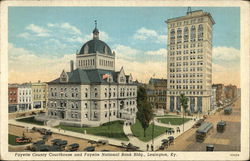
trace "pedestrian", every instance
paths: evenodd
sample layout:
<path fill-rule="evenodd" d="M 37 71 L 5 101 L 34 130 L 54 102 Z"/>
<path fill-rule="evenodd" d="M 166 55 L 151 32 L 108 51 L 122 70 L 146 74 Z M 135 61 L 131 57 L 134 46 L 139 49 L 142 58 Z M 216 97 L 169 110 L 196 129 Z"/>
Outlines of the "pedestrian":
<path fill-rule="evenodd" d="M 151 147 L 151 151 L 154 151 L 154 148 L 152 144 Z"/>
<path fill-rule="evenodd" d="M 147 143 L 147 152 L 149 149 L 149 145 Z"/>
<path fill-rule="evenodd" d="M 58 128 L 59 130 L 60 133 L 60 127 Z"/>

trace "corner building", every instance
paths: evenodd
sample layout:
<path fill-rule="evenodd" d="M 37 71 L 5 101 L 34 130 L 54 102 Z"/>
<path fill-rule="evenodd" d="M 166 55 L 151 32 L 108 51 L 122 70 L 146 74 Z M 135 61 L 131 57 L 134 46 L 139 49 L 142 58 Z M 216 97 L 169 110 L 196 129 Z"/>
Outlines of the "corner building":
<path fill-rule="evenodd" d="M 96 27 L 93 31 L 93 39 L 85 43 L 82 47 L 79 53 L 76 53 L 76 69 L 74 69 L 73 61 L 70 61 L 70 72 L 66 72 L 63 70 L 60 77 L 48 83 L 48 111 L 47 115 L 48 125 L 54 125 L 55 123 L 78 126 L 98 126 L 104 123 L 117 120 L 124 120 L 131 123 L 135 123 L 137 108 L 136 100 L 137 96 L 137 86 L 133 81 L 132 75 L 126 75 L 124 70 L 122 67 L 119 71 L 115 71 L 115 52 L 112 52 L 109 46 L 104 42 L 99 39 L 99 32 Z"/>
<path fill-rule="evenodd" d="M 207 113 L 210 109 L 211 105 L 212 85 L 212 28 L 215 23 L 213 19 L 210 14 L 201 10 L 197 10 L 195 11 L 188 11 L 186 15 L 181 17 L 171 18 L 166 21 L 168 29 L 168 42 L 167 47 L 168 51 L 167 66 L 168 92 L 167 93 L 167 107 L 170 112 L 178 111 L 182 111 L 179 97 L 182 92 L 189 98 L 188 107 L 191 113 L 196 113 L 198 112 L 203 113 Z"/>

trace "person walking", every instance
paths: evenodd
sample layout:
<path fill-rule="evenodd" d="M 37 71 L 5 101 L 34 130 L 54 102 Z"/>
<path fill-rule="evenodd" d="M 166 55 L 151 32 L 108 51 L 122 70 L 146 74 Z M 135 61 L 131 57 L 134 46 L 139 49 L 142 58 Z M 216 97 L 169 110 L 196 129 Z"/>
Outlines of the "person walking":
<path fill-rule="evenodd" d="M 149 145 L 147 143 L 147 152 L 149 149 Z"/>
<path fill-rule="evenodd" d="M 151 151 L 154 151 L 154 147 L 155 146 L 151 145 Z"/>

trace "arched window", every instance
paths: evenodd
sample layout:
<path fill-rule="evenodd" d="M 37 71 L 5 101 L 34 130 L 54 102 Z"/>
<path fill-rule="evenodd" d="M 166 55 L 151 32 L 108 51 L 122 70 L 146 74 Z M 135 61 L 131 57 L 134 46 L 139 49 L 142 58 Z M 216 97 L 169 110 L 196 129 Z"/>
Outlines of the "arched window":
<path fill-rule="evenodd" d="M 185 27 L 184 30 L 184 42 L 188 42 L 189 34 L 189 32 L 188 27 Z"/>
<path fill-rule="evenodd" d="M 190 41 L 195 41 L 196 35 L 196 30 L 195 26 L 192 26 L 191 29 L 190 34 L 191 32 Z"/>
<path fill-rule="evenodd" d="M 88 53 L 89 48 L 87 44 L 84 48 L 84 53 Z"/>
<path fill-rule="evenodd" d="M 173 28 L 170 32 L 170 44 L 175 44 L 175 30 Z"/>
<path fill-rule="evenodd" d="M 181 28 L 178 28 L 177 31 L 177 43 L 181 43 L 182 41 L 182 32 Z"/>
<path fill-rule="evenodd" d="M 201 23 L 198 27 L 198 41 L 204 40 L 203 39 L 203 25 Z"/>

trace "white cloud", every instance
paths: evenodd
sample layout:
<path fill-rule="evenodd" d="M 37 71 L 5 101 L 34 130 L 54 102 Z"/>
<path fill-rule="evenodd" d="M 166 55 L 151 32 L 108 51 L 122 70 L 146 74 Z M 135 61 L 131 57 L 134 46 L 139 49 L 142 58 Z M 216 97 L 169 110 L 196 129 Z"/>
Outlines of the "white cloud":
<path fill-rule="evenodd" d="M 221 46 L 223 47 L 217 47 L 213 48 L 213 59 L 215 60 L 228 61 L 232 61 L 239 60 L 240 58 L 240 51 L 237 49 L 230 47 L 225 47 Z"/>
<path fill-rule="evenodd" d="M 60 74 L 63 68 L 64 69 L 69 72 L 69 61 L 71 60 L 75 60 L 75 54 L 68 54 L 58 58 L 53 56 L 45 56 L 47 57 L 38 56 L 35 54 L 25 49 L 21 48 L 17 48 L 11 44 L 9 44 L 9 81 L 13 83 L 18 83 L 27 82 L 31 81 L 34 82 L 38 80 L 45 81 L 50 81 L 56 79 Z"/>
<path fill-rule="evenodd" d="M 140 40 L 150 40 L 151 42 L 160 43 L 166 43 L 166 39 L 167 37 L 166 35 L 162 35 L 158 34 L 155 30 L 148 29 L 143 27 L 138 30 L 136 32 L 133 37 L 135 38 L 133 39 Z"/>
<path fill-rule="evenodd" d="M 132 74 L 134 80 L 137 80 L 144 83 L 148 82 L 150 78 L 154 76 L 154 77 L 161 78 L 166 78 L 167 76 L 167 62 L 163 61 L 153 61 L 139 62 L 121 59 L 117 58 L 116 61 L 116 69 L 119 70 L 123 65 L 124 71 L 125 69 L 125 74 Z"/>
<path fill-rule="evenodd" d="M 27 39 L 31 38 L 31 34 L 27 32 L 23 32 L 25 33 L 21 33 L 16 36 L 19 37 Z"/>
<path fill-rule="evenodd" d="M 119 58 L 129 60 L 134 60 L 137 53 L 138 54 L 142 51 L 140 51 L 136 49 L 131 48 L 131 47 L 118 44 L 119 45 L 115 45 L 114 48 L 114 50 L 116 54 L 116 58 L 119 59 Z"/>
<path fill-rule="evenodd" d="M 81 34 L 81 32 L 77 27 L 73 26 L 68 23 L 62 23 L 61 26 L 61 28 L 66 29 L 71 31 L 75 34 Z"/>
<path fill-rule="evenodd" d="M 33 24 L 31 24 L 27 26 L 26 29 L 31 31 L 35 33 L 37 35 L 35 36 L 42 37 L 46 37 L 50 36 L 49 32 L 51 31 L 48 30 Z"/>
<path fill-rule="evenodd" d="M 159 56 L 167 57 L 167 49 L 163 48 L 161 48 L 155 51 L 149 51 L 145 52 L 145 54 L 154 56 L 158 55 Z"/>

